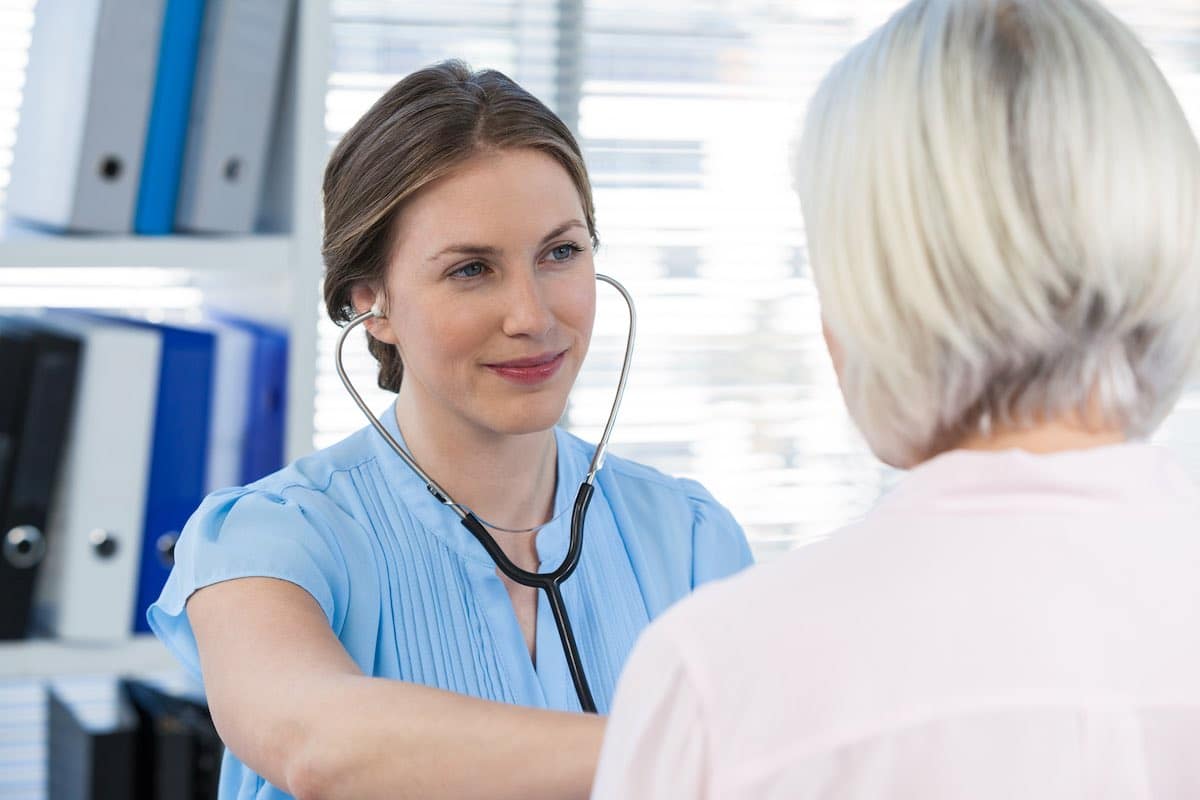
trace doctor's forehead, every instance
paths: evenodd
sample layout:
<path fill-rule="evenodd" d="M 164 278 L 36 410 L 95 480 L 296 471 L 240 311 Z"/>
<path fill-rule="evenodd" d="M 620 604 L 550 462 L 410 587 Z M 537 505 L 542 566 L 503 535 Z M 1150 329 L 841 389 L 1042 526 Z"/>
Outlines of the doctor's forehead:
<path fill-rule="evenodd" d="M 568 172 L 552 157 L 534 150 L 523 149 L 484 152 L 476 155 L 444 177 L 424 188 L 399 211 L 395 230 L 397 245 L 411 254 L 425 259 L 460 243 L 496 248 L 531 246 L 569 222 L 578 223 L 587 235 L 582 201 Z"/>

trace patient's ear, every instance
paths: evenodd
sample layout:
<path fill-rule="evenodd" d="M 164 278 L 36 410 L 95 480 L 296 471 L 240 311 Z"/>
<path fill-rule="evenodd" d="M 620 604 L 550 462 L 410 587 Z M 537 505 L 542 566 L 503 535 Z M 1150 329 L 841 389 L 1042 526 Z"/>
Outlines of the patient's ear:
<path fill-rule="evenodd" d="M 351 301 L 356 315 L 367 312 L 378 302 L 381 310 L 386 314 L 386 303 L 380 294 L 382 290 L 376 291 L 366 284 L 362 283 L 355 286 L 351 291 Z M 369 319 L 362 323 L 372 337 L 382 342 L 393 345 L 397 345 L 397 340 L 386 316 Z"/>

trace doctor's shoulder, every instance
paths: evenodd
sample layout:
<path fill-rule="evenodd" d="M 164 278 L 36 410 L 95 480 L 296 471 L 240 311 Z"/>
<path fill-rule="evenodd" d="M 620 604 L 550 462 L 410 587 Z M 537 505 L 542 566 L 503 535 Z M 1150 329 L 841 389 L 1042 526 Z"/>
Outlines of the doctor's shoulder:
<path fill-rule="evenodd" d="M 597 474 L 596 482 L 613 514 L 631 557 L 660 559 L 664 568 L 687 570 L 687 584 L 694 586 L 732 574 L 753 563 L 753 558 L 743 529 L 730 512 L 705 486 L 695 480 L 671 476 L 653 467 L 610 454 Z M 590 457 L 594 446 L 568 433 L 563 439 Z"/>
<path fill-rule="evenodd" d="M 367 435 L 375 432 L 367 428 L 354 433 L 339 442 L 301 457 L 278 470 L 244 486 L 221 489 L 209 495 L 194 516 L 207 517 L 210 524 L 221 521 L 234 508 L 251 502 L 261 510 L 256 518 L 261 527 L 277 522 L 297 534 L 297 521 L 303 520 L 305 528 L 313 527 L 342 542 L 354 534 L 364 520 L 363 474 L 376 471 L 377 452 L 372 449 Z"/>
<path fill-rule="evenodd" d="M 257 492 L 278 495 L 291 495 L 315 493 L 336 497 L 342 487 L 338 485 L 338 476 L 360 470 L 377 458 L 377 453 L 370 446 L 368 434 L 377 435 L 370 429 L 361 429 L 333 444 L 299 457 L 278 470 L 241 487 L 235 487 L 222 492 Z"/>

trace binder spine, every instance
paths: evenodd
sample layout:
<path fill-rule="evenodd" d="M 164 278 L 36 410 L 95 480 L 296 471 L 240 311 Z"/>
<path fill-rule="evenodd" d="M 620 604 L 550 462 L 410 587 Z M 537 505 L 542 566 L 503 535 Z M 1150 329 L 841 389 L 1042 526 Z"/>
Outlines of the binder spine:
<path fill-rule="evenodd" d="M 97 26 L 96 52 L 87 101 L 87 112 L 76 187 L 75 205 L 68 228 L 85 231 L 128 233 L 132 231 L 143 157 L 148 116 L 151 104 L 154 61 L 161 30 L 163 0 L 105 0 Z"/>
<path fill-rule="evenodd" d="M 5 551 L 0 560 L 0 585 L 4 586 L 4 613 L 0 617 L 0 639 L 23 638 L 29 626 L 35 580 L 42 558 L 16 558 L 11 550 L 13 531 L 24 531 L 25 555 L 34 556 L 30 549 L 42 548 L 42 553 L 53 544 L 46 535 L 50 505 L 56 488 L 68 424 L 73 408 L 80 351 L 79 340 L 38 332 L 33 334 L 34 354 L 29 374 L 29 393 L 4 516 L 0 523 L 0 536 L 4 537 Z M 19 548 L 15 556 L 23 555 Z"/>
<path fill-rule="evenodd" d="M 2 521 L 12 483 L 15 461 L 27 396 L 31 358 L 31 347 L 28 336 L 0 328 L 0 374 L 7 378 L 0 388 L 0 521 Z"/>
<path fill-rule="evenodd" d="M 34 614 L 39 631 L 75 641 L 109 641 L 127 638 L 136 592 L 138 562 L 142 548 L 149 467 L 161 351 L 161 336 L 156 330 L 68 315 L 49 315 L 49 321 L 80 336 L 84 342 L 75 417 L 70 426 L 60 485 L 51 511 L 48 536 L 53 543 L 38 579 Z"/>
<path fill-rule="evenodd" d="M 187 520 L 203 500 L 208 460 L 208 441 L 215 342 L 211 333 L 163 327 L 163 348 L 145 522 L 145 531 L 139 568 L 138 589 L 132 626 L 135 632 L 149 632 L 145 612 L 159 595 L 173 564 L 164 556 L 162 544 L 178 536 Z"/>
<path fill-rule="evenodd" d="M 135 783 L 138 770 L 137 737 L 137 716 L 127 696 L 116 686 L 113 691 L 100 693 L 94 697 L 76 696 L 52 687 L 49 696 L 49 771 L 48 800 L 100 800 L 104 798 L 135 798 Z"/>
<path fill-rule="evenodd" d="M 161 235 L 171 233 L 175 215 L 201 32 L 204 16 L 204 0 L 168 0 L 164 15 L 156 81 L 147 131 L 134 226 L 136 234 Z"/>
<path fill-rule="evenodd" d="M 249 398 L 251 427 L 245 441 L 242 483 L 251 483 L 283 467 L 287 401 L 287 376 L 288 342 L 286 334 L 259 328 L 256 334 L 258 338 Z"/>
<path fill-rule="evenodd" d="M 254 228 L 263 189 L 269 139 L 278 105 L 277 98 L 281 82 L 286 42 L 294 2 L 288 0 L 208 0 L 197 66 L 189 131 L 175 222 L 180 230 L 217 233 L 250 233 Z"/>

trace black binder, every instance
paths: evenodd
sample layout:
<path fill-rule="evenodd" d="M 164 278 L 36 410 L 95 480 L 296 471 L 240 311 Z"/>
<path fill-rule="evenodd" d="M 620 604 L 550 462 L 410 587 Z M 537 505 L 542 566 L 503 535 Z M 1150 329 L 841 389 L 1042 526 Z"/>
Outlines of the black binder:
<path fill-rule="evenodd" d="M 125 688 L 140 718 L 138 749 L 140 772 L 137 797 L 144 800 L 217 800 L 219 776 L 223 747 L 205 704 L 198 700 L 175 694 L 162 687 L 148 682 L 127 679 Z"/>
<path fill-rule="evenodd" d="M 32 345 L 30 337 L 26 331 L 10 329 L 0 317 L 0 511 L 6 508 L 21 427 L 24 417 L 29 381 L 29 368 L 32 358 Z"/>
<path fill-rule="evenodd" d="M 48 736 L 49 800 L 98 800 L 110 798 L 137 798 L 134 788 L 137 772 L 137 737 L 138 717 L 122 686 L 115 679 L 85 695 L 74 694 L 52 687 L 49 693 Z"/>
<path fill-rule="evenodd" d="M 0 438 L 6 451 L 0 458 L 0 640 L 20 638 L 27 634 L 36 572 L 50 544 L 45 535 L 48 513 L 60 471 L 66 434 L 73 407 L 82 348 L 80 340 L 65 334 L 44 329 L 29 319 L 0 317 Z"/>

